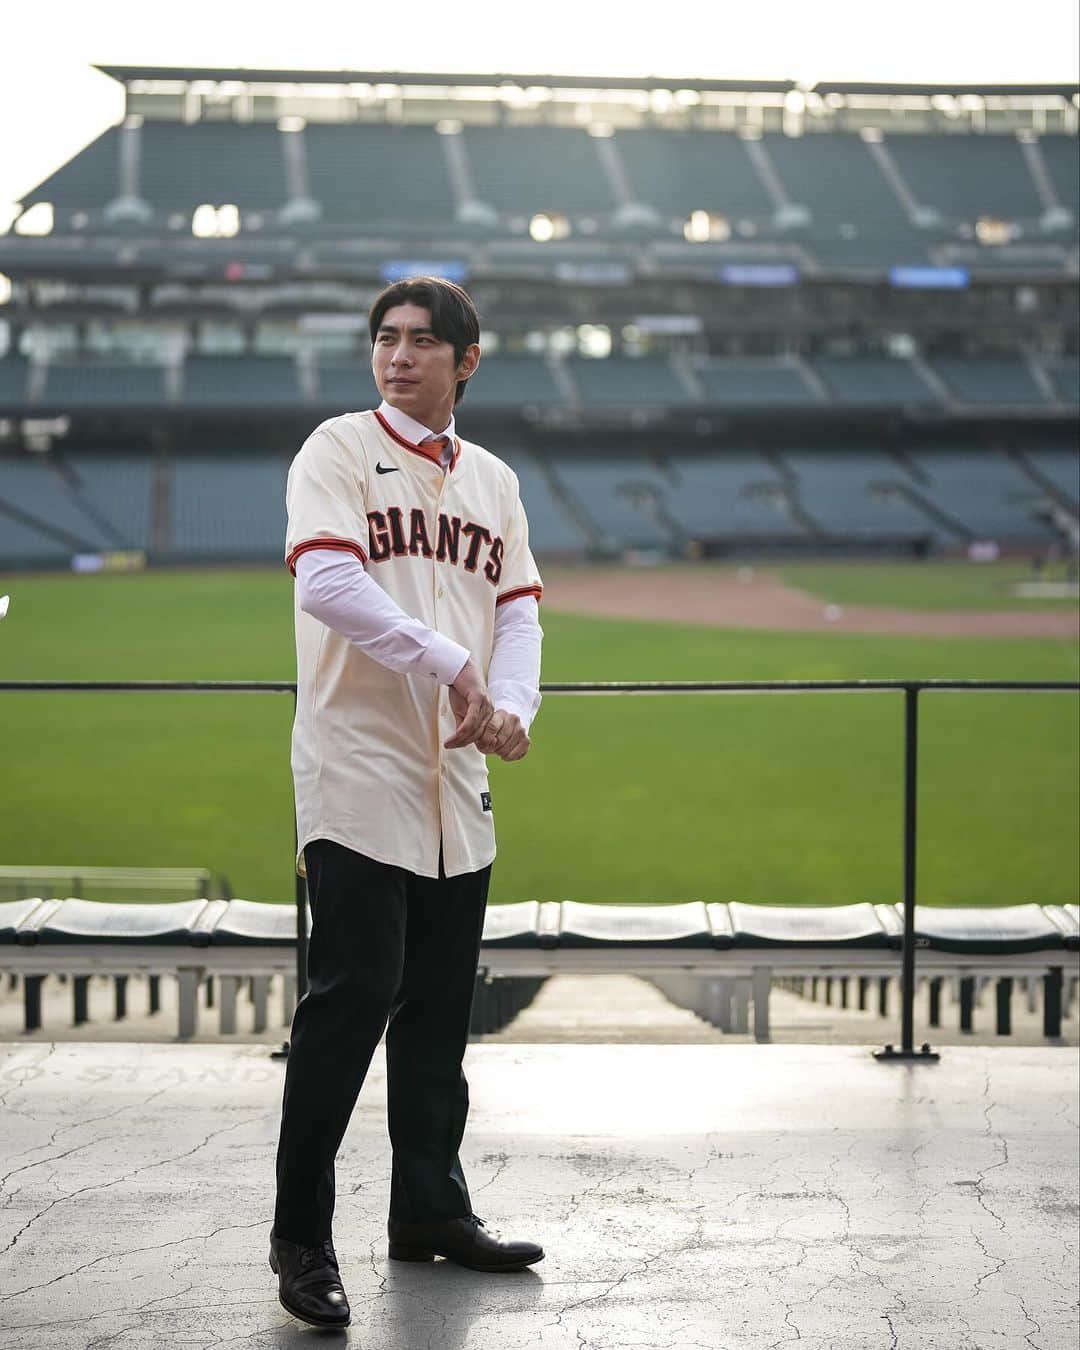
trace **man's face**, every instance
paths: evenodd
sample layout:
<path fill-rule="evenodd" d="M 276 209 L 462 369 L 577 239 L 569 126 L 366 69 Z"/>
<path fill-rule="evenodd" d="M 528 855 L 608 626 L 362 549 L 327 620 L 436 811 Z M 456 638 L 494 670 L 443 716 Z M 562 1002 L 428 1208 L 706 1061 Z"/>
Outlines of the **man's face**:
<path fill-rule="evenodd" d="M 446 425 L 452 411 L 457 381 L 471 375 L 479 360 L 480 348 L 474 344 L 468 347 L 461 362 L 457 362 L 452 344 L 436 337 L 432 331 L 430 310 L 413 304 L 403 304 L 387 310 L 376 333 L 372 355 L 372 368 L 379 392 L 386 402 L 436 430 Z"/>

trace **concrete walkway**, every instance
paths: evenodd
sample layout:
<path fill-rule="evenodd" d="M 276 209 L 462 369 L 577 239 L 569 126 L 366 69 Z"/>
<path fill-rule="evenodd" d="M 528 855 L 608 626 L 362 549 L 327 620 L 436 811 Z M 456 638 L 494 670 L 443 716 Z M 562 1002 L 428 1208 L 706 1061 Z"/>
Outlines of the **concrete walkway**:
<path fill-rule="evenodd" d="M 497 1230 L 542 1241 L 547 1259 L 526 1271 L 498 1278 L 440 1262 L 418 1266 L 388 1262 L 384 1237 L 389 1174 L 383 1054 L 377 1054 L 339 1157 L 335 1237 L 354 1316 L 348 1333 L 304 1330 L 280 1308 L 266 1257 L 283 1068 L 260 1044 L 0 1043 L 0 1341 L 6 1350 L 131 1350 L 135 1347 L 293 1347 L 318 1342 L 399 1350 L 607 1350 L 652 1346 L 758 1350 L 798 1343 L 801 1350 L 1073 1350 L 1077 1333 L 1077 1058 L 1073 1049 L 969 1046 L 945 1049 L 938 1065 L 880 1064 L 863 1047 L 816 1045 L 553 1045 L 471 1044 L 466 1059 L 473 1107 L 462 1153 L 476 1211 Z"/>

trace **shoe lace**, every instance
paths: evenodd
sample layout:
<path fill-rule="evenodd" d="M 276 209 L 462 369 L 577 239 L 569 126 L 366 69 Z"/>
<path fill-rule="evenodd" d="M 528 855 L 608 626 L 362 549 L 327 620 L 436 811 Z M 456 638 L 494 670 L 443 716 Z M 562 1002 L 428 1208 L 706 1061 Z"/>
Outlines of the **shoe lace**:
<path fill-rule="evenodd" d="M 335 1250 L 331 1239 L 327 1239 L 316 1246 L 301 1246 L 299 1258 L 301 1269 L 305 1269 L 317 1260 L 329 1262 L 337 1271 L 338 1267 Z"/>
<path fill-rule="evenodd" d="M 487 1227 L 487 1226 L 483 1220 L 478 1216 L 472 1213 L 468 1216 L 468 1221 L 476 1225 Z"/>

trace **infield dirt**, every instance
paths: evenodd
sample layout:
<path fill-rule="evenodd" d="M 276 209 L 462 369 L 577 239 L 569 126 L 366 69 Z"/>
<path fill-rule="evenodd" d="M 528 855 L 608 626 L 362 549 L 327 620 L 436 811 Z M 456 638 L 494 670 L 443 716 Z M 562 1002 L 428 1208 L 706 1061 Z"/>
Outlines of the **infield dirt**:
<path fill-rule="evenodd" d="M 1075 609 L 1049 610 L 912 610 L 870 605 L 828 605 L 818 598 L 784 583 L 775 573 L 751 567 L 737 572 L 691 567 L 652 569 L 615 567 L 545 569 L 545 607 L 562 612 L 646 620 L 663 620 L 712 627 L 949 637 L 955 636 L 1077 639 L 1080 635 L 1080 613 Z"/>

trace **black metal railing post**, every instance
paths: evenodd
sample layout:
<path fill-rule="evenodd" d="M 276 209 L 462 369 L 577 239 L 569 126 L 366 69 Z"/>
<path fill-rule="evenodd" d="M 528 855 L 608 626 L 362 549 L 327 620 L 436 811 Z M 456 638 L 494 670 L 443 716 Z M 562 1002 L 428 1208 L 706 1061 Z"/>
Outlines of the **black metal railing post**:
<path fill-rule="evenodd" d="M 920 685 L 917 681 L 904 685 L 904 792 L 903 815 L 903 916 L 901 994 L 901 1047 L 898 1051 L 891 1043 L 873 1053 L 877 1060 L 912 1060 L 936 1061 L 941 1057 L 924 1042 L 919 1052 L 914 1050 L 914 1006 L 916 986 L 915 952 L 916 946 L 915 919 L 917 850 L 918 734 L 918 697 Z"/>
<path fill-rule="evenodd" d="M 296 915 L 296 1002 L 300 1002 L 307 990 L 307 950 L 308 946 L 307 923 L 307 899 L 306 878 L 300 875 L 297 869 L 298 833 L 294 796 L 293 803 L 293 835 L 292 868 L 294 879 L 294 899 Z M 290 1048 L 290 1040 L 286 1039 L 270 1057 L 278 1059 L 287 1059 Z M 294 686 L 293 693 L 294 721 L 296 706 L 296 690 Z"/>

